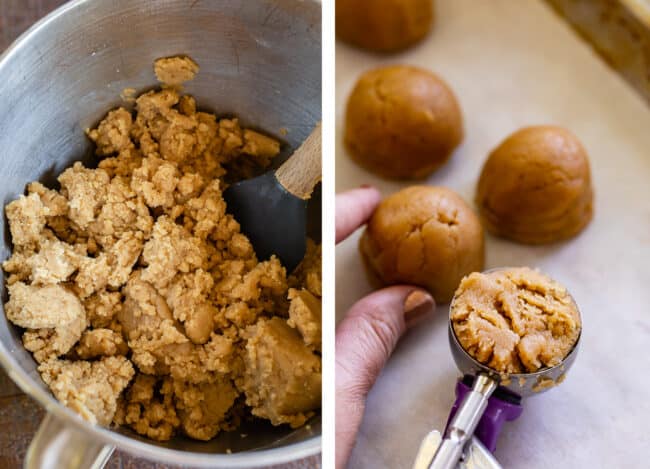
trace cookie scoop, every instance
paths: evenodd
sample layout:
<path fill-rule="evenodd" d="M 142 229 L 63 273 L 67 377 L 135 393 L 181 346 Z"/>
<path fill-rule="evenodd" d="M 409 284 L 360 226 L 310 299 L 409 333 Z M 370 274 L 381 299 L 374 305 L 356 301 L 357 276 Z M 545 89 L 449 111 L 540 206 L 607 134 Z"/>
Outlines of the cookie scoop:
<path fill-rule="evenodd" d="M 562 382 L 578 353 L 581 325 L 578 308 L 570 294 L 556 282 L 536 272 L 539 277 L 530 276 L 530 281 L 515 275 L 522 282 L 516 283 L 514 292 L 508 290 L 508 285 L 488 292 L 475 284 L 470 286 L 471 292 L 463 287 L 463 281 L 450 305 L 449 329 L 449 340 L 453 358 L 462 375 L 456 386 L 456 400 L 451 410 L 446 429 L 442 435 L 434 429 L 422 443 L 413 469 L 455 469 L 463 461 L 464 467 L 485 468 L 497 468 L 501 467 L 491 453 L 495 451 L 498 436 L 504 423 L 518 418 L 523 411 L 522 400 L 545 391 Z M 503 302 L 512 294 L 513 305 L 520 305 L 507 322 L 513 334 L 520 334 L 515 315 L 522 312 L 527 301 L 517 297 L 519 290 L 532 293 L 537 299 L 529 300 L 551 317 L 556 312 L 543 299 L 560 297 L 574 313 L 577 329 L 554 330 L 554 336 L 567 335 L 572 336 L 570 347 L 560 356 L 550 361 L 550 366 L 525 367 L 523 371 L 511 373 L 497 370 L 491 360 L 496 351 L 496 344 L 489 339 L 475 348 L 467 345 L 467 341 L 457 332 L 459 324 L 466 324 L 472 319 L 459 317 L 458 308 L 463 309 L 463 296 L 472 297 L 472 313 L 477 306 L 475 299 L 492 295 L 492 307 L 497 310 L 504 310 Z M 514 272 L 525 275 L 526 271 L 535 272 L 530 269 L 504 269 L 491 270 L 479 275 L 504 279 Z M 498 319 L 489 317 L 491 308 L 486 306 L 480 313 L 486 323 L 494 324 Z M 511 361 L 519 366 L 521 359 L 515 346 L 511 351 Z M 491 352 L 486 357 L 476 353 L 481 347 L 490 348 Z M 526 334 L 540 333 L 542 326 L 537 330 Z M 540 290 L 551 289 L 542 296 Z M 543 347 L 537 347 L 541 355 Z M 532 311 L 528 311 L 521 316 L 526 316 Z M 489 333 L 480 333 L 484 338 Z M 472 461 L 473 465 L 467 464 L 468 459 Z M 520 370 L 515 366 L 509 369 Z"/>

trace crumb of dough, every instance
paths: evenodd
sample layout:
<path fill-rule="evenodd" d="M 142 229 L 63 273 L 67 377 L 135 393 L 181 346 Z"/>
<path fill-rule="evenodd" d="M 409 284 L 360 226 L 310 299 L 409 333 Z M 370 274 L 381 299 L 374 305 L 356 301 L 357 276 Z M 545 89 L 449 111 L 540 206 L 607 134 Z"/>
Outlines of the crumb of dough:
<path fill-rule="evenodd" d="M 320 351 L 321 347 L 322 323 L 322 307 L 321 300 L 305 289 L 298 290 L 293 288 L 289 290 L 288 297 L 290 301 L 289 316 L 288 325 L 298 330 L 302 336 L 305 343 L 306 344 Z"/>
<path fill-rule="evenodd" d="M 142 272 L 142 280 L 146 281 L 159 288 L 167 286 L 174 276 L 179 273 L 186 273 L 205 266 L 206 256 L 206 248 L 200 239 L 193 236 L 183 227 L 177 224 L 167 216 L 162 216 L 155 223 L 151 239 L 145 244 L 142 255 L 143 261 L 146 266 Z"/>
<path fill-rule="evenodd" d="M 82 229 L 86 228 L 95 218 L 99 209 L 105 198 L 110 180 L 108 173 L 100 168 L 95 170 L 84 167 L 80 162 L 76 162 L 72 167 L 64 171 L 57 179 L 61 185 L 61 192 L 68 200 L 68 215 L 71 221 Z"/>
<path fill-rule="evenodd" d="M 181 381 L 174 381 L 174 393 L 176 400 L 176 406 L 182 427 L 186 435 L 196 439 L 206 441 L 211 439 L 221 430 L 228 430 L 230 426 L 226 417 L 228 412 L 232 407 L 238 395 L 236 388 L 229 379 L 221 379 L 212 383 L 192 384 Z"/>
<path fill-rule="evenodd" d="M 128 103 L 132 103 L 135 102 L 136 89 L 131 87 L 126 87 L 128 88 L 124 88 L 120 94 L 120 98 L 124 101 Z"/>
<path fill-rule="evenodd" d="M 160 379 L 156 377 L 140 373 L 135 378 L 118 407 L 114 422 L 120 425 L 128 425 L 140 434 L 159 441 L 169 440 L 180 425 L 173 399 L 173 383 L 171 379 L 167 378 Z"/>
<path fill-rule="evenodd" d="M 104 118 L 98 127 L 89 131 L 88 136 L 97 144 L 96 153 L 99 155 L 108 155 L 122 151 L 134 147 L 130 137 L 130 133 L 133 122 L 131 114 L 125 109 L 120 108 L 109 112 L 105 119 Z"/>
<path fill-rule="evenodd" d="M 188 56 L 177 57 L 160 58 L 155 61 L 154 66 L 155 75 L 159 82 L 172 86 L 176 86 L 193 79 L 199 70 L 198 64 Z"/>
<path fill-rule="evenodd" d="M 76 252 L 72 246 L 54 238 L 41 240 L 39 250 L 31 256 L 25 260 L 26 265 L 30 271 L 30 277 L 33 285 L 42 285 L 55 284 L 66 281 L 78 269 L 81 256 Z"/>
<path fill-rule="evenodd" d="M 125 284 L 134 265 L 143 250 L 143 246 L 140 233 L 128 232 L 111 247 L 94 258 L 86 257 L 81 261 L 78 274 L 75 281 L 80 298 L 85 298 L 107 287 L 118 288 Z"/>
<path fill-rule="evenodd" d="M 313 413 L 312 411 L 320 407 L 321 369 L 321 360 L 311 352 L 303 342 L 299 334 L 282 319 L 275 317 L 267 320 L 260 320 L 254 325 L 247 328 L 246 333 L 248 337 L 244 359 L 246 368 L 243 386 L 245 391 L 247 404 L 251 406 L 254 415 L 269 419 L 274 424 L 288 423 L 294 428 L 303 425 Z"/>
<path fill-rule="evenodd" d="M 541 378 L 533 385 L 532 390 L 534 392 L 540 392 L 548 389 L 557 385 L 559 383 L 557 383 L 551 378 Z"/>
<path fill-rule="evenodd" d="M 110 329 L 94 329 L 85 331 L 82 335 L 75 349 L 76 355 L 83 360 L 87 360 L 104 356 L 122 355 L 126 355 L 129 349 L 121 334 L 117 333 Z"/>
<path fill-rule="evenodd" d="M 122 237 L 130 232 L 137 231 L 141 232 L 143 237 L 149 238 L 153 227 L 153 219 L 143 197 L 130 187 L 130 182 L 127 177 L 116 174 L 112 178 L 107 188 L 106 195 L 98 214 L 94 221 L 88 227 L 88 234 L 94 237 L 97 243 L 103 247 L 109 247 L 116 243 Z"/>
<path fill-rule="evenodd" d="M 18 326 L 31 329 L 52 328 L 69 324 L 77 318 L 85 314 L 79 298 L 62 285 L 51 285 L 41 286 L 28 285 L 20 281 L 8 287 L 9 299 L 5 306 L 5 312 L 8 319 Z"/>
<path fill-rule="evenodd" d="M 186 95 L 184 95 L 179 98 L 178 110 L 184 115 L 189 116 L 196 114 L 196 100 L 192 96 Z M 202 129 L 205 133 L 206 128 Z M 207 113 L 205 116 L 209 116 Z"/>
<path fill-rule="evenodd" d="M 580 334 L 581 322 L 577 307 L 566 289 L 558 283 L 537 271 L 527 268 L 514 268 L 486 273 L 473 273 L 463 279 L 456 293 L 451 309 L 451 318 L 455 334 L 463 348 L 480 362 L 499 372 L 506 373 L 528 373 L 560 364 L 572 349 Z"/>
<path fill-rule="evenodd" d="M 304 258 L 293 273 L 289 279 L 290 286 L 295 288 L 303 285 L 309 292 L 318 297 L 322 297 L 322 246 L 313 242 L 311 239 L 308 239 L 306 253 Z"/>
<path fill-rule="evenodd" d="M 533 392 L 539 392 L 543 391 L 560 384 L 565 380 L 566 374 L 562 373 L 558 378 L 554 380 L 549 377 L 543 377 L 538 379 L 538 380 L 532 388 Z"/>
<path fill-rule="evenodd" d="M 6 260 L 2 263 L 2 267 L 5 272 L 9 274 L 6 278 L 7 286 L 11 285 L 17 282 L 24 282 L 28 280 L 31 274 L 31 269 L 26 262 L 33 256 L 34 252 L 33 250 L 25 249 L 18 246 L 14 246 L 14 250 L 10 258 Z"/>
<path fill-rule="evenodd" d="M 22 338 L 24 346 L 28 351 L 32 352 L 35 359 L 38 363 L 42 363 L 54 358 L 56 358 L 68 353 L 81 337 L 83 332 L 87 326 L 87 322 L 85 314 L 77 317 L 70 323 L 59 325 L 53 328 L 29 329 L 24 333 Z"/>
<path fill-rule="evenodd" d="M 212 276 L 202 269 L 198 269 L 192 273 L 177 276 L 176 280 L 172 283 L 167 294 L 166 301 L 172 312 L 173 317 L 183 324 L 185 334 L 193 343 L 202 344 L 207 342 L 214 328 L 213 318 L 219 312 L 209 301 L 208 295 L 214 283 Z"/>
<path fill-rule="evenodd" d="M 103 290 L 83 300 L 83 304 L 86 312 L 89 324 L 94 328 L 103 328 L 107 327 L 113 322 L 114 318 L 122 310 L 122 294 L 119 292 L 111 292 Z"/>
<path fill-rule="evenodd" d="M 10 297 L 4 308 L 8 319 L 24 329 L 22 337 L 25 348 L 33 354 L 43 378 L 57 398 L 95 423 L 125 425 L 142 435 L 162 442 L 181 434 L 204 441 L 222 431 L 235 429 L 248 413 L 269 419 L 274 424 L 302 425 L 320 406 L 320 354 L 316 307 L 321 295 L 321 247 L 310 241 L 302 265 L 290 277 L 276 257 L 260 262 L 236 220 L 228 214 L 222 194 L 228 177 L 241 177 L 241 168 L 266 168 L 280 151 L 279 141 L 240 126 L 238 119 L 218 119 L 212 114 L 198 112 L 195 99 L 170 86 L 137 96 L 133 114 L 122 107 L 108 112 L 103 120 L 85 133 L 95 143 L 99 164 L 95 170 L 76 163 L 59 175 L 60 190 L 49 189 L 37 182 L 29 184 L 27 194 L 8 204 L 6 211 L 14 247 L 12 256 L 3 263 Z M 198 70 L 188 58 L 171 58 L 156 62 L 157 75 L 169 85 L 190 77 Z M 292 304 L 288 298 L 290 286 L 298 293 Z"/>
<path fill-rule="evenodd" d="M 250 154 L 255 154 L 258 160 L 269 161 L 280 152 L 280 143 L 276 140 L 254 131 L 248 129 L 244 129 L 243 134 L 244 143 L 243 152 Z"/>
<path fill-rule="evenodd" d="M 43 212 L 47 218 L 66 215 L 68 207 L 67 199 L 58 192 L 48 188 L 38 182 L 33 182 L 27 185 L 28 194 L 37 194 L 39 197 L 43 206 L 47 208 L 47 212 Z"/>
<path fill-rule="evenodd" d="M 277 258 L 273 257 L 271 259 L 255 265 L 247 271 L 246 262 L 236 261 L 227 262 L 218 267 L 218 270 L 221 280 L 215 284 L 212 294 L 217 304 L 223 307 L 223 316 L 218 315 L 216 319 L 219 323 L 225 319 L 241 329 L 253 323 L 264 313 L 274 313 L 285 316 L 288 308 L 286 301 L 287 283 L 285 270 L 281 265 Z"/>
<path fill-rule="evenodd" d="M 46 217 L 49 213 L 49 209 L 43 204 L 38 194 L 33 193 L 26 196 L 22 195 L 17 199 L 9 203 L 5 208 L 5 213 L 8 220 L 13 244 L 17 247 L 34 243 L 39 240 L 46 221 Z"/>
<path fill-rule="evenodd" d="M 124 357 L 105 357 L 96 362 L 80 361 L 54 360 L 41 364 L 38 369 L 43 379 L 50 388 L 57 399 L 80 414 L 89 421 L 103 425 L 110 424 L 117 408 L 117 399 L 134 375 L 134 369 L 130 362 Z"/>

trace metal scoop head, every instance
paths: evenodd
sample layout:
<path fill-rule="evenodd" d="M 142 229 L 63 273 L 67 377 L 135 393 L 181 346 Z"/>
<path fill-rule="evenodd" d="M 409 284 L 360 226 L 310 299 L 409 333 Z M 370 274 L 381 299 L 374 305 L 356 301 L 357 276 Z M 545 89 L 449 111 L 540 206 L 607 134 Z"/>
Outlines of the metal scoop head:
<path fill-rule="evenodd" d="M 471 375 L 484 374 L 491 377 L 501 386 L 522 397 L 526 397 L 543 392 L 562 382 L 567 372 L 574 362 L 578 352 L 581 334 L 577 338 L 573 347 L 560 363 L 552 367 L 541 369 L 535 372 L 518 374 L 506 374 L 500 373 L 479 362 L 463 348 L 455 334 L 451 317 L 457 298 L 456 294 L 450 304 L 448 321 L 449 339 L 450 346 L 454 360 L 459 370 L 465 375 Z M 507 267 L 486 270 L 486 274 L 510 269 Z M 573 297 L 569 294 L 574 307 L 580 317 L 580 311 Z"/>
<path fill-rule="evenodd" d="M 567 356 L 557 365 L 531 373 L 515 374 L 501 374 L 479 362 L 462 347 L 455 334 L 450 319 L 449 324 L 449 341 L 453 357 L 457 367 L 465 375 L 476 375 L 480 373 L 490 376 L 501 386 L 522 397 L 528 397 L 546 391 L 559 384 L 563 381 L 568 371 L 573 364 L 578 352 L 580 339 L 580 335 L 574 346 Z"/>

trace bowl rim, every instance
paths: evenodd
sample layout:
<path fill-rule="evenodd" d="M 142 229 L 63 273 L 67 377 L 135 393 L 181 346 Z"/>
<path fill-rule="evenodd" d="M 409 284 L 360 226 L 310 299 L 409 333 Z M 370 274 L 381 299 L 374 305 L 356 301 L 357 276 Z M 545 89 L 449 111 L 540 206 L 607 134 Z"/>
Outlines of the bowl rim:
<path fill-rule="evenodd" d="M 14 383 L 24 392 L 36 400 L 48 412 L 64 423 L 72 425 L 78 430 L 84 431 L 103 443 L 151 460 L 198 467 L 227 468 L 246 468 L 263 466 L 271 464 L 280 464 L 315 455 L 321 451 L 322 435 L 318 434 L 303 441 L 276 448 L 253 450 L 230 454 L 218 453 L 200 453 L 167 448 L 131 438 L 101 426 L 90 423 L 55 399 L 48 391 L 33 382 L 33 378 L 23 369 L 4 344 L 0 340 L 0 363 Z M 36 22 L 11 43 L 7 49 L 0 54 L 0 70 L 40 31 L 46 28 L 71 11 L 95 0 L 72 0 L 60 6 Z M 319 5 L 321 0 L 310 0 Z M 5 306 L 0 305 L 3 311 Z"/>

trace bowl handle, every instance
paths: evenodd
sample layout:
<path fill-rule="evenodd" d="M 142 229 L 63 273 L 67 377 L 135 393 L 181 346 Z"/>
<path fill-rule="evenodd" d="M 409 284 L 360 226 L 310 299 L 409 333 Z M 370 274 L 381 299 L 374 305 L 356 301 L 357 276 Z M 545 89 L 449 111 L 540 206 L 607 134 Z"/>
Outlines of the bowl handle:
<path fill-rule="evenodd" d="M 114 446 L 104 445 L 72 425 L 63 425 L 61 421 L 48 413 L 43 420 L 28 449 L 23 469 L 55 469 L 59 468 L 96 469 L 103 468 L 114 450 Z"/>

